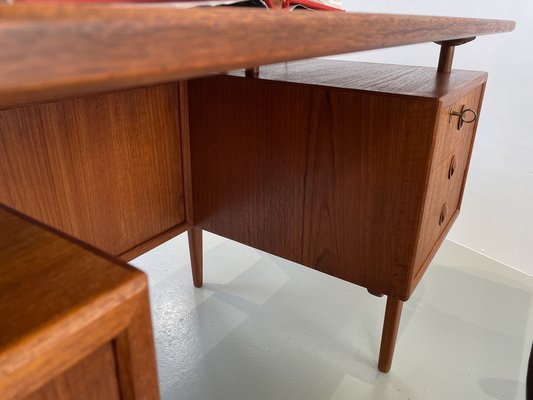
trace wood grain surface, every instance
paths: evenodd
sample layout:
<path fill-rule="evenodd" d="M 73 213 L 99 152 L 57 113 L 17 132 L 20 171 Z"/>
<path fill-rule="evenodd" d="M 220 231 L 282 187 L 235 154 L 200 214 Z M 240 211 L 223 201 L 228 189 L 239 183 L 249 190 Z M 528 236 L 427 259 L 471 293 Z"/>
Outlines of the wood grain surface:
<path fill-rule="evenodd" d="M 160 243 L 150 240 L 162 233 L 162 240 L 185 230 L 179 227 L 185 223 L 185 213 L 180 131 L 178 118 L 179 112 L 178 83 L 111 93 L 39 105 L 0 111 L 0 202 L 114 255 L 124 254 L 125 258 L 134 256 Z"/>
<path fill-rule="evenodd" d="M 448 118 L 452 102 L 460 103 L 465 94 L 477 99 L 486 76 L 483 72 L 453 71 L 443 79 L 431 68 L 346 63 L 328 60 L 262 67 L 258 78 L 225 76 L 189 81 L 191 151 L 196 223 L 205 229 L 289 259 L 367 288 L 373 292 L 407 300 L 416 286 L 414 276 L 442 240 L 453 212 L 448 215 L 441 227 L 437 221 L 426 229 L 421 226 L 429 222 L 423 210 L 442 208 L 441 194 L 451 193 L 456 206 L 464 178 L 473 127 L 464 125 L 464 131 L 448 139 L 440 121 Z M 459 160 L 457 176 L 448 180 L 449 154 L 453 149 Z M 328 86 L 328 70 L 334 70 L 338 73 L 332 86 Z M 443 151 L 445 167 L 433 173 Z M 426 195 L 431 187 L 438 188 L 435 195 Z"/>
<path fill-rule="evenodd" d="M 459 214 L 476 133 L 486 82 L 460 97 L 451 103 L 441 103 L 439 113 L 436 142 L 426 200 L 417 241 L 416 257 L 413 263 L 413 271 L 409 274 L 413 277 L 412 288 L 418 283 Z M 474 124 L 464 124 L 459 130 L 457 126 L 457 117 L 449 118 L 451 110 L 459 111 L 464 106 L 476 111 L 478 116 Z M 456 164 L 454 174 L 450 176 L 450 165 L 455 158 Z M 439 226 L 439 221 L 444 205 L 447 211 L 443 217 L 443 221 Z"/>
<path fill-rule="evenodd" d="M 261 69 L 258 77 L 263 80 L 270 80 L 333 88 L 366 91 L 376 94 L 381 93 L 388 96 L 407 96 L 422 99 L 437 99 L 443 102 L 448 103 L 457 97 L 457 93 L 464 93 L 478 86 L 485 81 L 487 76 L 485 72 L 455 69 L 452 74 L 438 74 L 435 68 L 403 65 L 383 64 L 337 60 L 318 59 L 270 65 Z M 242 77 L 246 76 L 243 70 L 229 71 L 229 75 Z"/>
<path fill-rule="evenodd" d="M 112 343 L 108 342 L 73 366 L 62 374 L 52 380 L 36 391 L 23 399 L 25 400 L 117 400 L 121 399 L 119 388 L 117 381 L 116 368 Z"/>
<path fill-rule="evenodd" d="M 144 395 L 138 398 L 154 399 L 158 397 L 156 369 L 150 318 L 146 312 L 148 298 L 146 276 L 141 272 L 77 241 L 65 237 L 60 233 L 12 212 L 2 206 L 0 210 L 0 224 L 2 228 L 0 239 L 0 255 L 2 259 L 0 278 L 0 374 L 0 391 L 2 399 L 23 398 L 57 377 L 106 343 L 122 341 L 122 348 L 130 348 L 138 353 L 113 350 L 117 365 L 126 366 L 136 372 L 136 383 L 143 388 L 132 386 L 131 390 Z M 79 389 L 83 388 L 85 384 L 80 382 Z"/>
<path fill-rule="evenodd" d="M 159 399 L 159 388 L 157 374 L 157 369 L 154 345 L 154 336 L 152 328 L 148 290 L 146 289 L 132 301 L 135 311 L 126 328 L 117 336 L 113 342 L 121 400 L 135 400 L 140 399 L 155 400 Z"/>
<path fill-rule="evenodd" d="M 103 5 L 82 6 L 70 5 L 2 5 L 0 9 L 0 107 L 4 107 L 83 94 L 172 81 L 251 66 L 326 55 L 427 42 L 440 41 L 512 31 L 515 25 L 513 21 L 421 16 L 351 13 L 292 13 L 257 10 L 218 8 L 180 10 L 165 6 Z"/>
<path fill-rule="evenodd" d="M 189 81 L 189 115 L 193 185 L 194 221 L 202 228 L 291 260 L 300 262 L 304 191 L 304 174 L 306 161 L 307 121 L 311 90 L 302 86 L 266 84 L 260 80 L 216 77 Z"/>
<path fill-rule="evenodd" d="M 406 298 L 410 285 L 409 266 L 416 243 L 418 216 L 426 186 L 426 172 L 429 167 L 434 123 L 437 110 L 437 102 L 426 101 L 342 90 L 317 90 L 310 112 L 313 118 L 310 125 L 306 175 L 305 207 L 303 231 L 302 264 L 387 295 Z"/>

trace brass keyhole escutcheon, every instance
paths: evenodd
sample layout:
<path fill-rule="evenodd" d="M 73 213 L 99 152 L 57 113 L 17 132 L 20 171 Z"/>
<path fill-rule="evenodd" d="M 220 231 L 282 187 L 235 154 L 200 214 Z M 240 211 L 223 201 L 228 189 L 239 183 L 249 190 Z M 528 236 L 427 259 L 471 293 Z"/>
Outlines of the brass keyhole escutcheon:
<path fill-rule="evenodd" d="M 472 123 L 477 120 L 478 115 L 477 115 L 476 111 L 473 110 L 469 108 L 465 108 L 465 105 L 463 105 L 460 112 L 455 111 L 451 110 L 450 113 L 449 122 L 451 122 L 454 116 L 459 116 L 457 129 L 460 130 L 463 124 L 466 123 Z"/>
<path fill-rule="evenodd" d="M 447 207 L 445 202 L 442 206 L 441 211 L 439 218 L 439 226 L 442 226 L 446 218 L 447 212 Z"/>
<path fill-rule="evenodd" d="M 451 160 L 448 173 L 448 179 L 451 179 L 453 176 L 457 167 L 457 161 L 455 155 L 454 155 Z"/>

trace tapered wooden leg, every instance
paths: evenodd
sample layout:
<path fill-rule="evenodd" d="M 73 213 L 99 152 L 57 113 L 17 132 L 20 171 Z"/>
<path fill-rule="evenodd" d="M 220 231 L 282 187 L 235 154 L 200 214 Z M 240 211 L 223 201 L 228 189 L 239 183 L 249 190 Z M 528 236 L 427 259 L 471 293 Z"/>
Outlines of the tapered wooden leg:
<path fill-rule="evenodd" d="M 188 231 L 188 237 L 193 279 L 194 286 L 200 288 L 203 284 L 203 260 L 202 237 L 202 229 L 195 227 L 191 227 Z"/>
<path fill-rule="evenodd" d="M 389 372 L 391 368 L 395 345 L 398 331 L 403 303 L 401 300 L 388 296 L 383 327 L 378 365 L 378 369 L 382 372 Z"/>

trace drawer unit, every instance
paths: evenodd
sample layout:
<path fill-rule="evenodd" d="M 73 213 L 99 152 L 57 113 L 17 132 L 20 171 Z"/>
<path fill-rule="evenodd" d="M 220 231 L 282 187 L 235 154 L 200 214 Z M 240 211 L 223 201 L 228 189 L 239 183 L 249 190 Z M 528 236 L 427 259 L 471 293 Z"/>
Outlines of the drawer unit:
<path fill-rule="evenodd" d="M 450 103 L 441 104 L 437 126 L 437 135 L 435 139 L 434 152 L 426 200 L 424 205 L 414 264 L 414 281 L 418 282 L 422 272 L 428 265 L 459 212 L 476 127 L 480 109 L 483 86 L 478 86 L 465 95 Z M 467 122 L 459 121 L 463 117 Z M 459 115 L 462 109 L 464 116 Z"/>
<path fill-rule="evenodd" d="M 367 288 L 374 295 L 387 295 L 387 300 L 378 366 L 385 373 L 390 369 L 403 301 L 409 299 L 459 213 L 487 74 L 470 71 L 437 72 L 430 68 L 320 60 L 261 67 L 259 75 L 247 77 L 242 70 L 222 76 L 190 81 L 188 91 L 195 229 L 204 229 L 294 261 L 303 265 Z"/>
<path fill-rule="evenodd" d="M 320 60 L 262 67 L 258 78 L 245 78 L 243 71 L 189 82 L 189 110 L 195 223 L 200 227 L 367 288 L 373 292 L 407 301 L 458 212 L 477 121 L 458 125 L 459 116 L 449 114 L 470 108 L 478 115 L 486 74 L 481 72 L 455 71 L 445 76 L 436 76 L 435 69 L 427 68 Z M 466 120 L 474 113 L 464 114 Z"/>

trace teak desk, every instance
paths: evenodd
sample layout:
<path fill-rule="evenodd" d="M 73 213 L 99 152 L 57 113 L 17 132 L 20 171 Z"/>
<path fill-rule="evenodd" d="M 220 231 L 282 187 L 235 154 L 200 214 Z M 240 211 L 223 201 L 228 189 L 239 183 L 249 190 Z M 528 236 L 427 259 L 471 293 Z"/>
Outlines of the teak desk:
<path fill-rule="evenodd" d="M 0 169 L 0 202 L 122 259 L 131 259 L 173 236 L 188 230 L 195 286 L 202 286 L 202 228 L 220 234 L 369 288 L 370 293 L 388 296 L 378 369 L 389 371 L 403 302 L 409 298 L 458 213 L 487 74 L 451 69 L 454 48 L 481 35 L 513 31 L 513 21 L 395 15 L 323 13 L 291 13 L 236 9 L 203 9 L 181 10 L 163 7 L 107 6 L 1 6 L 0 11 Z M 319 61 L 263 67 L 258 66 L 311 57 L 420 43 L 437 42 L 441 47 L 438 69 Z M 245 67 L 246 73 L 223 73 Z M 190 80 L 218 73 L 222 75 Z"/>

